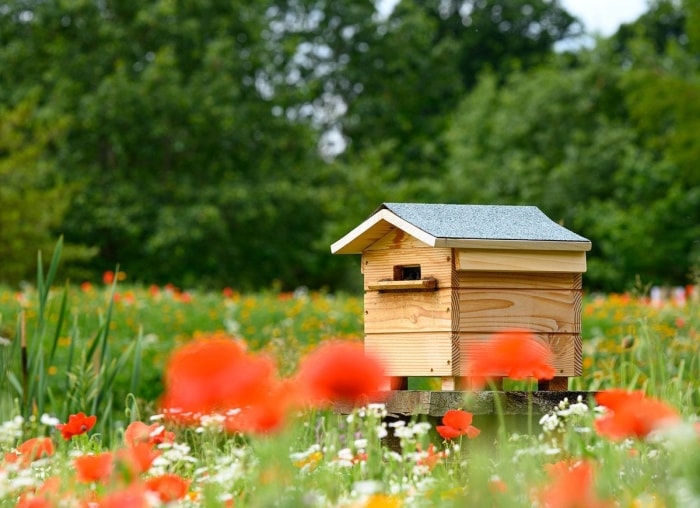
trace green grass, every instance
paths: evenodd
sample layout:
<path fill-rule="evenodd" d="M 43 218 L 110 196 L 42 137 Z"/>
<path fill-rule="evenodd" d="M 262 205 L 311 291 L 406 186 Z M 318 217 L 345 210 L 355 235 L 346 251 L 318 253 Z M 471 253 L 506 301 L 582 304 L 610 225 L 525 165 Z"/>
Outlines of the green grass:
<path fill-rule="evenodd" d="M 650 439 L 613 442 L 595 433 L 593 405 L 574 414 L 565 407 L 549 416 L 557 424 L 549 430 L 535 423 L 532 435 L 509 433 L 495 443 L 495 428 L 472 440 L 442 443 L 432 427 L 411 420 L 401 433 L 401 447 L 394 451 L 378 444 L 382 432 L 394 430 L 381 418 L 381 410 L 358 411 L 348 416 L 317 410 L 298 413 L 282 433 L 271 436 L 226 435 L 215 428 L 176 429 L 176 446 L 162 449 L 162 458 L 144 477 L 172 471 L 191 480 L 189 497 L 179 502 L 183 506 L 223 506 L 229 498 L 239 506 L 532 506 L 552 483 L 545 466 L 562 460 L 584 460 L 594 465 L 593 490 L 600 499 L 616 501 L 617 506 L 691 506 L 700 500 L 700 438 L 695 430 L 700 404 L 700 373 L 699 354 L 700 306 L 694 301 L 685 306 L 653 306 L 641 300 L 619 295 L 585 298 L 583 315 L 584 375 L 571 381 L 572 389 L 587 391 L 614 388 L 640 389 L 678 409 L 685 422 L 670 433 Z M 108 495 L 110 486 L 74 483 L 74 454 L 123 448 L 122 431 L 134 419 L 149 420 L 161 390 L 161 374 L 171 350 L 200 335 L 227 334 L 245 339 L 250 349 L 274 355 L 284 376 L 294 373 L 300 357 L 328 338 L 362 339 L 362 299 L 356 296 L 300 291 L 291 295 L 268 291 L 253 294 L 188 292 L 169 287 L 141 287 L 123 281 L 114 286 L 48 286 L 44 282 L 20 291 L 0 287 L 0 335 L 10 342 L 0 348 L 0 417 L 5 424 L 0 431 L 0 452 L 7 453 L 25 437 L 51 435 L 58 448 L 54 456 L 34 464 L 28 473 L 0 464 L 0 506 L 14 506 L 24 483 L 39 485 L 52 474 L 60 477 L 66 496 Z M 88 435 L 64 443 L 54 428 L 39 421 L 44 412 L 63 420 L 79 410 L 98 415 L 99 426 Z M 23 327 L 30 356 L 25 380 L 18 345 Z M 441 456 L 432 469 L 426 466 L 425 452 L 431 443 Z M 12 419 L 22 414 L 21 436 L 12 434 Z M 475 415 L 474 426 L 498 424 L 480 420 Z"/>

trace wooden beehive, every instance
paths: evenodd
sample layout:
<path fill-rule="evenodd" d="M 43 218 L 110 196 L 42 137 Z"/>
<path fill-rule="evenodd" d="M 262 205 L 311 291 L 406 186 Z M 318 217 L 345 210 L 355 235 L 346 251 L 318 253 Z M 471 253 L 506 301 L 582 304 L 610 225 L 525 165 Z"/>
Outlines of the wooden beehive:
<path fill-rule="evenodd" d="M 555 223 L 535 206 L 517 206 L 384 203 L 367 219 L 331 246 L 331 252 L 339 254 L 361 254 L 364 278 L 365 350 L 384 360 L 394 388 L 405 387 L 406 377 L 442 377 L 442 389 L 453 389 L 460 384 L 469 361 L 469 344 L 488 340 L 494 332 L 515 328 L 531 330 L 552 348 L 557 375 L 551 382 L 541 384 L 540 389 L 566 390 L 569 377 L 582 375 L 581 333 L 582 274 L 586 269 L 586 251 L 590 250 L 591 242 Z"/>

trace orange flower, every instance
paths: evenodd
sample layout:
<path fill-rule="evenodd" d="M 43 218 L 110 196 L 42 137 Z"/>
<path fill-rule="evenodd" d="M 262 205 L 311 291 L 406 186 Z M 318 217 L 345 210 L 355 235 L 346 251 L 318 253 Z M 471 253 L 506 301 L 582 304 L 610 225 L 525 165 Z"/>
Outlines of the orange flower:
<path fill-rule="evenodd" d="M 444 459 L 446 455 L 444 451 L 436 452 L 435 448 L 433 443 L 431 443 L 428 448 L 425 452 L 425 456 L 420 457 L 416 462 L 417 465 L 422 465 L 427 466 L 431 470 L 439 463 Z M 419 454 L 422 452 L 422 448 L 420 444 L 417 444 L 417 450 Z"/>
<path fill-rule="evenodd" d="M 86 455 L 75 458 L 73 462 L 76 470 L 78 480 L 85 483 L 88 483 L 107 479 L 111 474 L 113 470 L 114 460 L 113 454 L 109 452 L 93 455 Z"/>
<path fill-rule="evenodd" d="M 17 451 L 21 453 L 23 461 L 27 462 L 31 462 L 40 458 L 43 456 L 52 456 L 54 453 L 54 446 L 52 440 L 46 437 L 38 437 L 29 439 L 24 442 L 17 447 Z"/>
<path fill-rule="evenodd" d="M 152 506 L 149 502 L 146 490 L 141 482 L 134 482 L 124 489 L 112 492 L 104 497 L 97 503 L 89 503 L 90 506 L 96 506 L 99 508 L 149 508 Z"/>
<path fill-rule="evenodd" d="M 86 433 L 95 425 L 97 417 L 95 416 L 87 416 L 82 412 L 72 415 L 70 415 L 67 423 L 56 425 L 56 429 L 60 430 L 65 440 L 69 440 L 74 436 Z"/>
<path fill-rule="evenodd" d="M 620 389 L 612 389 L 597 393 L 595 397 L 598 404 L 607 408 L 608 412 L 594 422 L 595 428 L 599 434 L 614 440 L 621 440 L 629 437 L 644 438 L 651 432 L 661 427 L 678 421 L 680 417 L 677 411 L 660 400 L 646 397 L 642 391 L 628 391 Z"/>
<path fill-rule="evenodd" d="M 267 395 L 255 403 L 242 409 L 239 413 L 226 416 L 224 427 L 227 432 L 250 432 L 258 434 L 268 434 L 280 431 L 284 426 L 288 414 L 291 409 L 300 405 L 295 387 L 289 383 L 278 383 L 271 387 Z"/>
<path fill-rule="evenodd" d="M 355 403 L 369 396 L 378 392 L 383 380 L 383 368 L 379 361 L 364 354 L 362 343 L 342 341 L 335 341 L 321 346 L 301 361 L 297 378 L 302 391 L 312 403 L 323 405 L 338 401 Z"/>
<path fill-rule="evenodd" d="M 469 347 L 470 362 L 467 372 L 478 386 L 485 378 L 502 376 L 520 380 L 531 378 L 548 380 L 553 378 L 556 372 L 552 364 L 552 353 L 548 345 L 539 340 L 533 333 L 525 330 L 511 329 L 494 334 L 487 342 L 474 344 Z"/>
<path fill-rule="evenodd" d="M 161 501 L 166 503 L 184 498 L 187 493 L 189 487 L 190 481 L 174 474 L 166 474 L 159 476 L 150 478 L 146 480 L 146 488 L 150 491 L 157 493 Z"/>
<path fill-rule="evenodd" d="M 540 494 L 542 505 L 547 508 L 603 508 L 613 506 L 612 503 L 598 499 L 594 488 L 593 467 L 589 462 L 583 461 L 573 462 L 562 461 L 550 466 L 548 470 L 552 482 L 543 489 Z"/>
<path fill-rule="evenodd" d="M 165 375 L 165 393 L 161 403 L 162 407 L 166 413 L 174 412 L 209 413 L 253 405 L 268 394 L 276 373 L 274 363 L 269 358 L 246 353 L 239 343 L 229 339 L 217 338 L 209 340 L 197 340 L 185 345 L 174 352 L 167 363 Z"/>
<path fill-rule="evenodd" d="M 147 442 L 140 442 L 117 451 L 116 455 L 121 464 L 125 465 L 131 475 L 139 475 L 149 470 L 154 460 L 162 454 L 159 450 L 154 450 L 151 444 Z"/>
<path fill-rule="evenodd" d="M 479 429 L 471 425 L 473 416 L 471 413 L 461 410 L 448 410 L 442 418 L 443 425 L 435 427 L 437 431 L 443 439 L 450 440 L 460 436 L 465 435 L 470 439 L 477 437 L 480 433 Z"/>
<path fill-rule="evenodd" d="M 132 446 L 141 443 L 147 443 L 151 445 L 155 445 L 163 443 L 170 443 L 174 442 L 175 436 L 174 432 L 166 431 L 165 427 L 157 423 L 148 425 L 140 421 L 134 421 L 129 424 L 124 434 L 124 440 L 127 445 Z"/>
<path fill-rule="evenodd" d="M 110 270 L 108 270 L 103 273 L 103 283 L 107 285 L 111 284 L 114 282 L 115 276 L 114 272 Z"/>

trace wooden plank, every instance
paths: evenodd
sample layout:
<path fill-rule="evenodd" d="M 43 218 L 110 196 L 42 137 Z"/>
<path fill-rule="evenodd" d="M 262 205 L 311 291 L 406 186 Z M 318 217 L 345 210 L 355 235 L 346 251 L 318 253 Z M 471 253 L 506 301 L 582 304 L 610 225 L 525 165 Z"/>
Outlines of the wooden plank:
<path fill-rule="evenodd" d="M 574 273 L 511 272 L 458 271 L 459 288 L 485 289 L 490 288 L 515 289 L 582 289 L 582 274 Z"/>
<path fill-rule="evenodd" d="M 437 289 L 437 284 L 435 279 L 421 279 L 419 280 L 381 280 L 374 283 L 368 283 L 367 286 L 368 290 L 392 291 L 403 290 L 412 290 L 416 291 Z"/>
<path fill-rule="evenodd" d="M 538 332 L 571 333 L 581 333 L 581 290 L 539 290 L 515 289 L 511 290 L 493 289 L 459 289 L 460 332 L 497 332 L 507 328 L 523 328 Z"/>
<path fill-rule="evenodd" d="M 455 249 L 457 260 L 456 270 L 485 271 L 528 272 L 561 272 L 582 273 L 586 271 L 586 252 L 578 251 L 515 250 L 476 249 Z"/>
<path fill-rule="evenodd" d="M 374 333 L 366 335 L 364 345 L 366 352 L 378 358 L 385 366 L 385 372 L 387 376 L 453 376 L 458 366 L 453 358 L 452 347 L 452 338 L 449 331 L 440 333 L 388 333 L 380 334 Z"/>
<path fill-rule="evenodd" d="M 495 239 L 448 238 L 436 238 L 434 242 L 434 247 L 447 247 L 469 249 L 487 249 L 510 250 L 542 250 L 565 251 L 587 251 L 591 250 L 592 245 L 590 241 L 572 241 L 550 240 L 517 240 Z"/>
<path fill-rule="evenodd" d="M 534 333 L 538 338 L 548 344 L 553 354 L 552 365 L 556 370 L 556 376 L 572 377 L 582 375 L 582 343 L 580 334 L 540 333 Z M 475 352 L 475 345 L 487 342 L 492 334 L 478 333 L 460 333 L 460 357 L 462 364 L 460 369 L 463 374 L 468 372 L 468 363 L 480 361 Z M 494 372 L 493 376 L 503 376 L 504 372 Z"/>
<path fill-rule="evenodd" d="M 365 333 L 406 332 L 449 332 L 453 330 L 452 289 L 448 288 L 433 291 L 387 292 L 369 291 L 365 293 L 364 303 L 365 313 Z"/>

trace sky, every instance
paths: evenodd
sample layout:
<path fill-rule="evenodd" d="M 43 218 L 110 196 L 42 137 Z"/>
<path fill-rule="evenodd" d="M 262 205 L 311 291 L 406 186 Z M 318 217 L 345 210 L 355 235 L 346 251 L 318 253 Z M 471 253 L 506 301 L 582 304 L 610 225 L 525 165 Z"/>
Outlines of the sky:
<path fill-rule="evenodd" d="M 561 0 L 561 4 L 567 11 L 581 19 L 589 33 L 594 33 L 605 36 L 609 36 L 615 33 L 620 24 L 634 21 L 648 9 L 647 0 Z"/>

